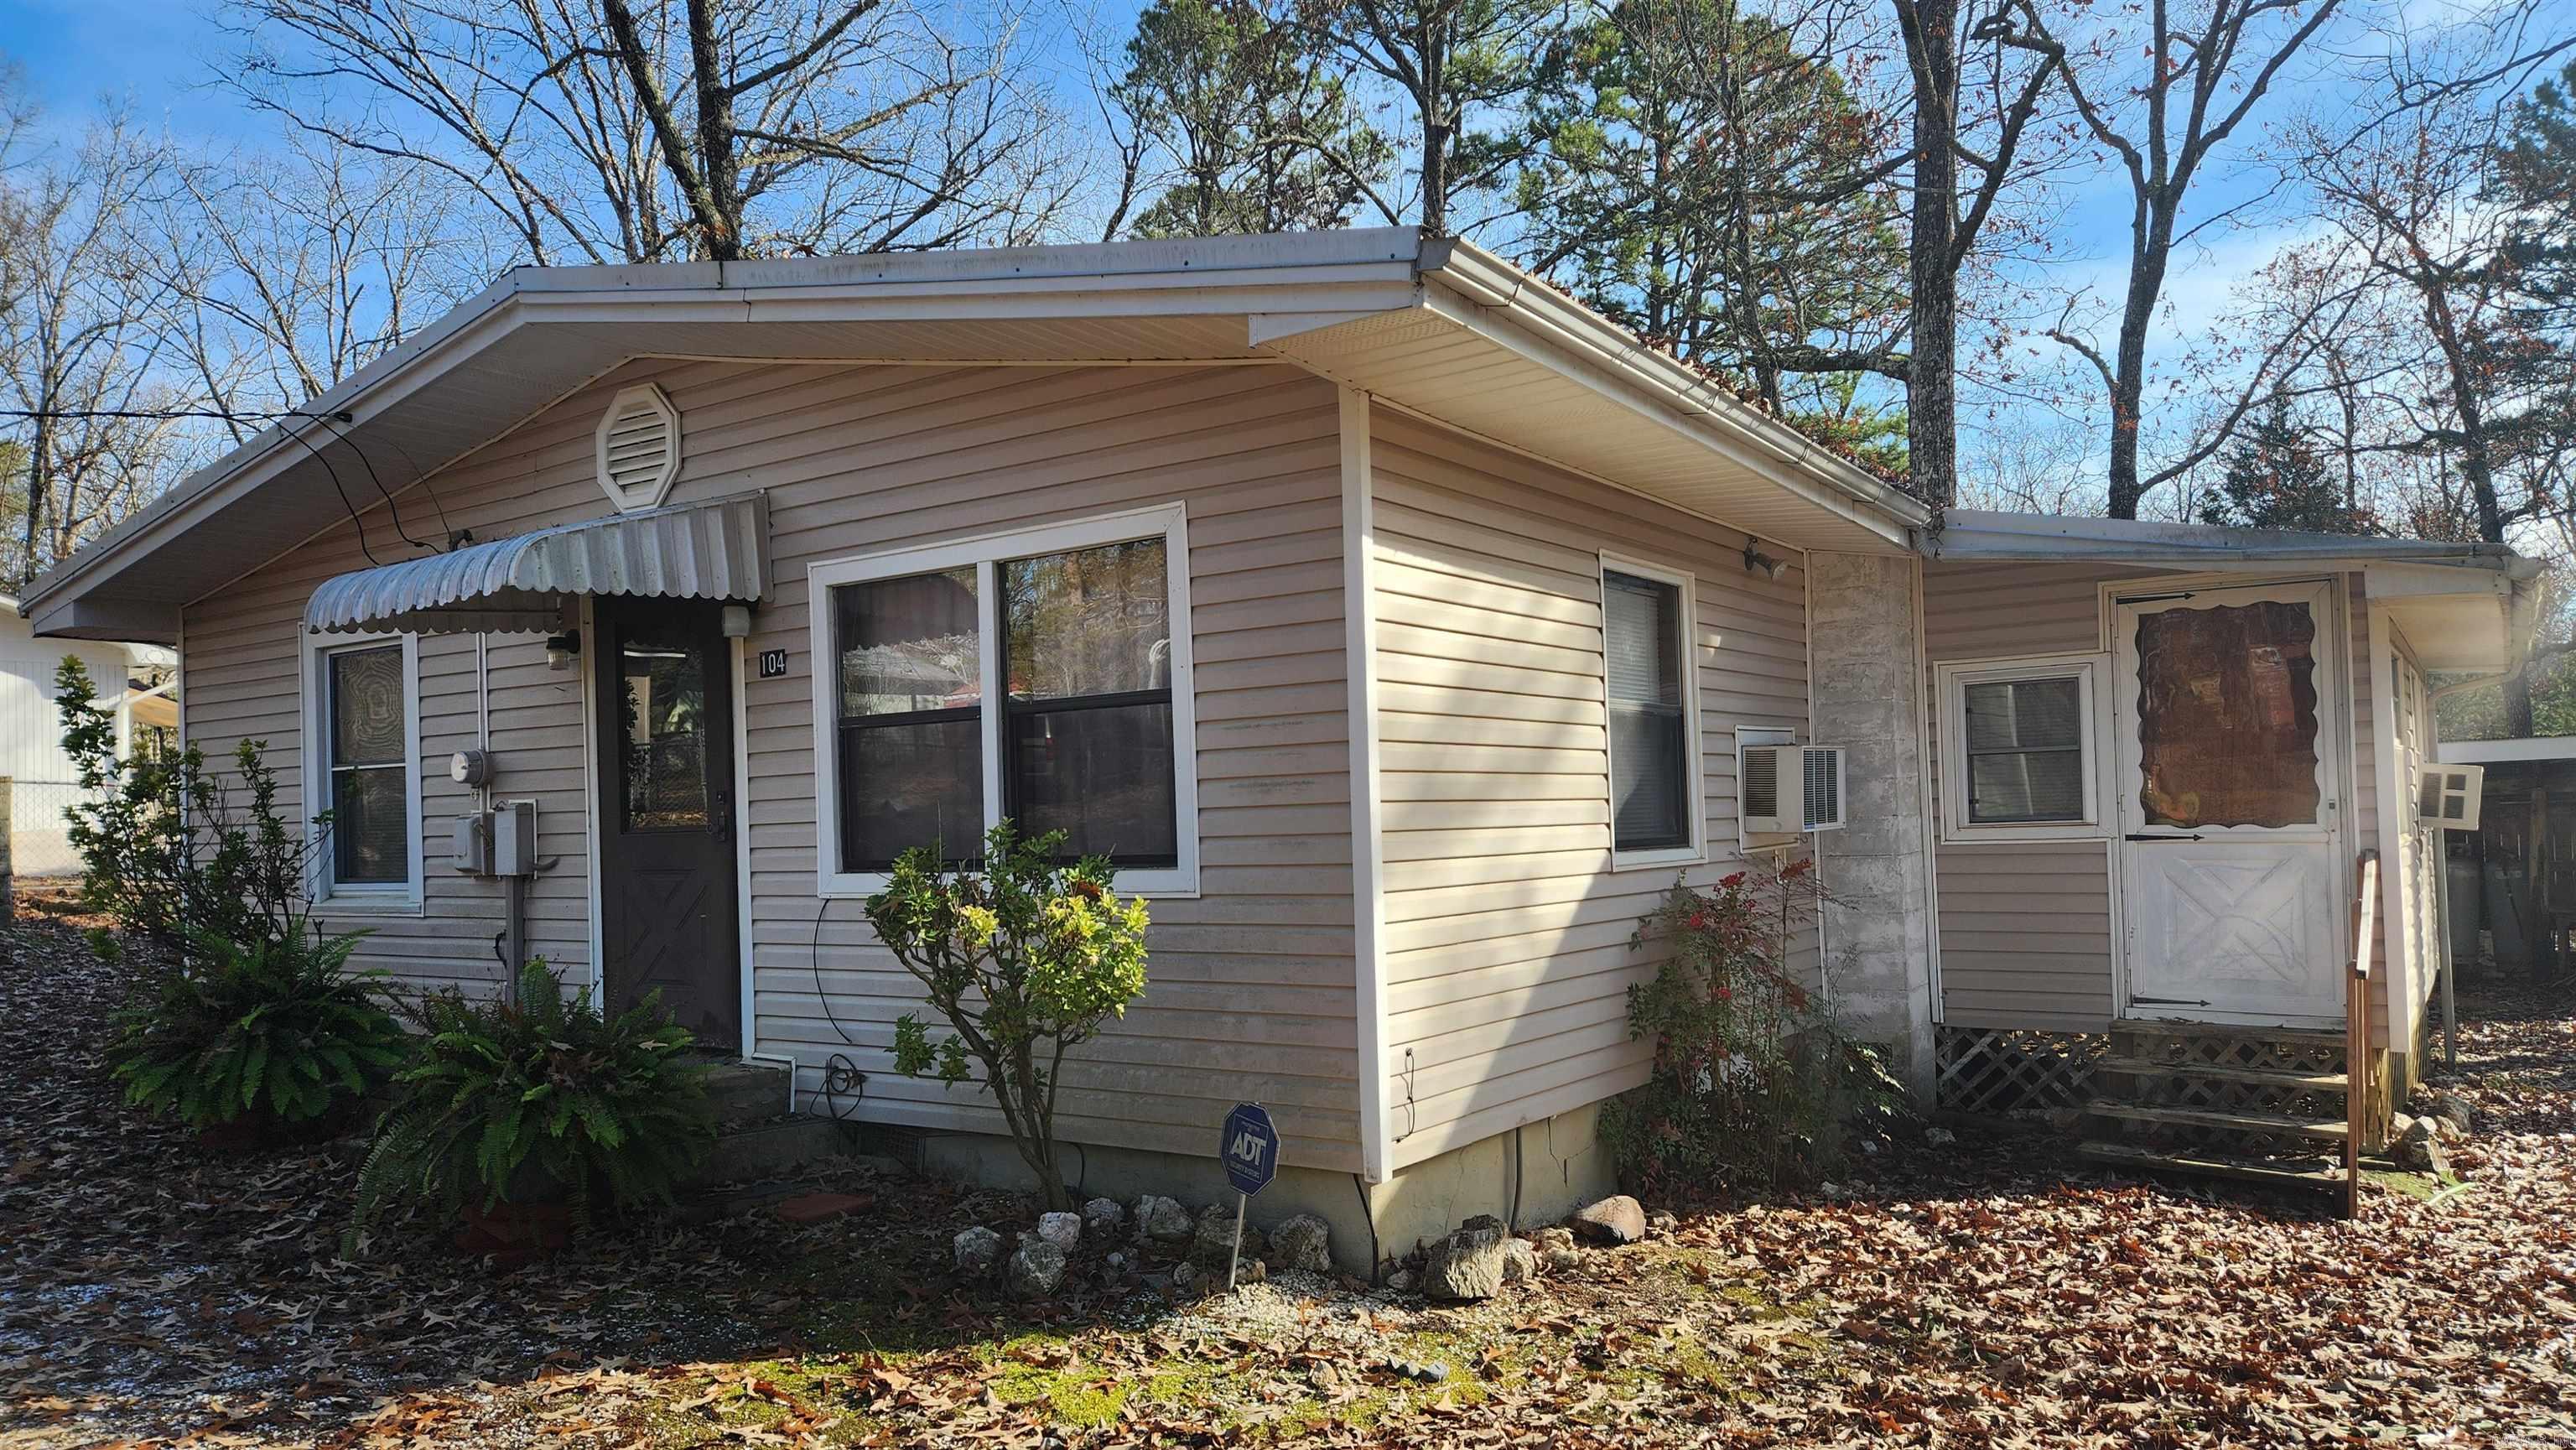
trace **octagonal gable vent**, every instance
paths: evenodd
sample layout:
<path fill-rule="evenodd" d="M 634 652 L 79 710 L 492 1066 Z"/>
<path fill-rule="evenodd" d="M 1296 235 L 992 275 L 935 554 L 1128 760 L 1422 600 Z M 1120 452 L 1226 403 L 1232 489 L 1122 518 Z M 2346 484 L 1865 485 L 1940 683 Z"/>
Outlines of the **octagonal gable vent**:
<path fill-rule="evenodd" d="M 621 389 L 611 402 L 596 432 L 597 479 L 609 499 L 621 512 L 657 507 L 667 494 L 677 474 L 680 456 L 679 414 L 657 385 L 644 384 Z"/>

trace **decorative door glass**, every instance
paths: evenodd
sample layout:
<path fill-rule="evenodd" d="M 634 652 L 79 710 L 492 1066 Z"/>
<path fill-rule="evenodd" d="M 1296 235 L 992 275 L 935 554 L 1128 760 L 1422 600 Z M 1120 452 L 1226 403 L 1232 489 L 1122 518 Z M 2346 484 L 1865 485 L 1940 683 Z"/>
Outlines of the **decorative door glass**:
<path fill-rule="evenodd" d="M 621 667 L 624 683 L 621 739 L 624 821 L 626 830 L 704 829 L 710 822 L 706 759 L 707 728 L 704 662 L 698 649 L 685 640 L 660 640 L 641 634 L 621 640 Z"/>
<path fill-rule="evenodd" d="M 2286 827 L 2316 824 L 2319 818 L 2316 623 L 2305 601 L 2258 601 L 2239 606 L 2166 609 L 2137 616 L 2139 799 L 2147 825 L 2172 828 Z"/>

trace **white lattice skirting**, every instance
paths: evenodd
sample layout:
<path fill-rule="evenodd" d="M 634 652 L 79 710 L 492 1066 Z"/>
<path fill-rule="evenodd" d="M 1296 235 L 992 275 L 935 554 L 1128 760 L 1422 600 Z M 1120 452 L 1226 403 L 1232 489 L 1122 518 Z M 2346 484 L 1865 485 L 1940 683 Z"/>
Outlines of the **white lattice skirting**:
<path fill-rule="evenodd" d="M 1942 1026 L 1936 1032 L 1936 1105 L 1943 1110 L 1972 1114 L 1996 1115 L 2080 1107 L 2094 1095 L 2095 1066 L 2109 1048 L 2107 1035 L 2015 1029 Z"/>

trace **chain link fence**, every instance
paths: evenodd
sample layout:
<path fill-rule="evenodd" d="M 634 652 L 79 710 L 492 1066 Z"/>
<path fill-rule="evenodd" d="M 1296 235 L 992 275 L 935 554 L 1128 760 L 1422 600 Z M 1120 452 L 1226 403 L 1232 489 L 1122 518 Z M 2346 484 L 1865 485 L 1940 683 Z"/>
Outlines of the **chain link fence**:
<path fill-rule="evenodd" d="M 77 782 L 16 779 L 4 781 L 9 835 L 8 871 L 20 880 L 78 877 L 82 863 L 69 842 L 67 810 L 93 798 Z"/>

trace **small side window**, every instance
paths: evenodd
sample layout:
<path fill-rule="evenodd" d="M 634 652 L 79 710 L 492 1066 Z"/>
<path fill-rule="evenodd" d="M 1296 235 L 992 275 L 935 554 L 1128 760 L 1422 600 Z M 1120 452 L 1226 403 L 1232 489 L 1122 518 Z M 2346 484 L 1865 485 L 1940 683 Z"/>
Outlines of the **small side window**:
<path fill-rule="evenodd" d="M 1968 819 L 1975 824 L 2082 821 L 2086 819 L 2082 714 L 2082 681 L 2079 674 L 1969 683 L 1964 689 L 1963 730 L 1968 767 Z"/>
<path fill-rule="evenodd" d="M 2098 657 L 2067 657 L 2009 663 L 1941 665 L 1943 816 L 1952 831 L 2009 838 L 2018 831 L 2039 835 L 2091 835 L 2099 821 L 2093 728 Z"/>
<path fill-rule="evenodd" d="M 1646 852 L 1652 860 L 1696 853 L 1700 809 L 1696 790 L 1694 708 L 1687 658 L 1688 591 L 1683 581 L 1606 565 L 1601 576 L 1605 690 L 1614 853 L 1625 856 Z"/>

